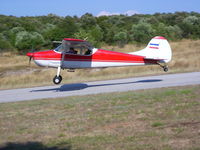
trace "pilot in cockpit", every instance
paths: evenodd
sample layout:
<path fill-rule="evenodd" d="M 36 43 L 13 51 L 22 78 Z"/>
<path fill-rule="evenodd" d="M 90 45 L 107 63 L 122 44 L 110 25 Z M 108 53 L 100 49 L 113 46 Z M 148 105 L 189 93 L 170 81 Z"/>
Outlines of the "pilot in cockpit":
<path fill-rule="evenodd" d="M 85 55 L 90 55 L 91 54 L 91 50 L 90 49 L 86 49 L 88 50 L 85 52 Z"/>
<path fill-rule="evenodd" d="M 72 47 L 70 47 L 69 52 L 69 53 L 73 54 L 77 54 L 77 51 Z"/>

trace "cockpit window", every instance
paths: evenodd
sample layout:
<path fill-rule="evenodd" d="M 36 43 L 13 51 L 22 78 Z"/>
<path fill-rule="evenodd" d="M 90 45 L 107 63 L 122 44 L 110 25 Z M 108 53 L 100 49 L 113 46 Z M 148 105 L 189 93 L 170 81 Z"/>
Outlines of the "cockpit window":
<path fill-rule="evenodd" d="M 88 55 L 92 54 L 92 50 L 90 48 L 82 46 L 78 46 L 80 47 L 75 47 L 74 49 L 76 53 L 76 54 L 83 55 Z"/>
<path fill-rule="evenodd" d="M 56 49 L 55 47 L 55 51 L 59 52 L 63 52 L 64 50 L 62 43 L 61 45 L 59 45 Z"/>
<path fill-rule="evenodd" d="M 92 53 L 92 48 L 91 46 L 84 43 L 76 42 L 62 41 L 62 44 L 60 45 L 56 48 L 55 47 L 55 51 L 60 52 L 68 53 L 72 54 L 81 55 L 91 55 Z"/>

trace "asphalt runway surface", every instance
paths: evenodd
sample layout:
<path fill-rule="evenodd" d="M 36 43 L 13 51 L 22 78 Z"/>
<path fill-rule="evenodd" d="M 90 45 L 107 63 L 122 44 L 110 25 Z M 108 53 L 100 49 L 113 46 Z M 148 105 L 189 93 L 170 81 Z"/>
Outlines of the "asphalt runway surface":
<path fill-rule="evenodd" d="M 200 84 L 200 72 L 190 72 L 192 73 L 188 73 L 170 74 L 153 76 L 141 77 L 130 78 L 113 80 L 99 81 L 83 83 L 67 84 L 63 84 L 54 86 L 50 86 L 38 87 L 18 89 L 4 90 L 0 90 L 0 103 L 12 102 L 32 100 L 40 99 L 55 98 L 73 96 L 87 95 L 103 93 L 118 92 L 131 91 L 156 88 L 169 87 L 179 86 L 194 85 Z"/>

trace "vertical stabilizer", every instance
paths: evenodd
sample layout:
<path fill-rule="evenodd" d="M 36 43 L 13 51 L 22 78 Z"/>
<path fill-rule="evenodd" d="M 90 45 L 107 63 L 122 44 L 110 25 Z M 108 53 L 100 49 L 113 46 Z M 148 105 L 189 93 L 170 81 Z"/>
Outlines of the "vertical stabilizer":
<path fill-rule="evenodd" d="M 165 63 L 169 62 L 170 61 L 172 57 L 172 53 L 171 48 L 168 42 L 165 38 L 160 36 L 157 36 L 152 39 L 151 40 L 148 44 L 146 48 L 142 50 L 130 53 L 131 54 L 142 56 L 143 56 L 147 59 L 161 60 L 160 61 L 160 62 Z"/>

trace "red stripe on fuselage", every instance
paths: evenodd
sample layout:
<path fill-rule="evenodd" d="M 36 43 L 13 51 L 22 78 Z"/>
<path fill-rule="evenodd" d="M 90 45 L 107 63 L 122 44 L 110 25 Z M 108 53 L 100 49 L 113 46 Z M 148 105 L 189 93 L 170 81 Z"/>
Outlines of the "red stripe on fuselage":
<path fill-rule="evenodd" d="M 116 62 L 133 63 L 144 63 L 144 57 L 140 56 L 133 55 L 124 53 L 110 51 L 98 49 L 94 54 L 90 56 L 80 55 L 67 54 L 66 53 L 64 61 L 85 61 L 102 62 Z"/>
<path fill-rule="evenodd" d="M 89 56 L 83 55 L 69 54 L 65 54 L 64 62 L 65 61 L 78 61 L 95 62 L 112 62 L 129 63 L 145 63 L 146 61 L 144 57 L 142 56 L 140 56 L 129 54 L 118 52 L 110 51 L 99 49 L 94 53 L 95 54 Z M 33 57 L 34 57 L 35 60 L 54 60 L 61 61 L 62 55 L 61 53 L 56 52 L 52 50 L 48 50 L 50 51 L 35 52 Z"/>

